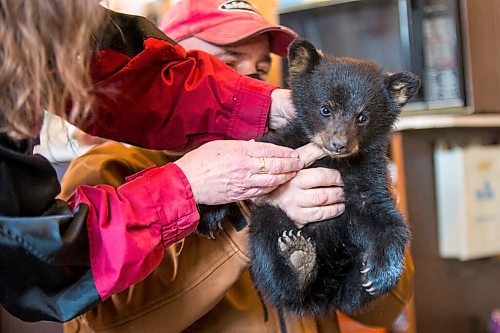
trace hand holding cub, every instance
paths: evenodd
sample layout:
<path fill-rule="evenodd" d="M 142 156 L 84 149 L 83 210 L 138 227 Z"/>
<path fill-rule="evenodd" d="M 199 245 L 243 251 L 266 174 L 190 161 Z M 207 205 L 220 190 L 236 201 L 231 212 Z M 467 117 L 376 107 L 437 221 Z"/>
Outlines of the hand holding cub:
<path fill-rule="evenodd" d="M 307 223 L 320 221 L 333 218 L 343 213 L 345 208 L 344 201 L 343 183 L 340 174 L 337 170 L 325 168 L 311 168 L 298 171 L 296 176 L 270 193 L 261 197 L 253 199 L 254 204 L 259 205 L 265 203 L 278 207 L 283 210 L 299 229 L 305 226 Z M 324 151 L 315 144 L 310 143 L 297 149 L 300 158 L 306 166 L 325 156 Z"/>
<path fill-rule="evenodd" d="M 298 153 L 292 149 L 271 144 L 251 141 L 232 141 L 212 141 L 190 152 L 175 162 L 182 170 L 190 183 L 196 203 L 200 204 L 213 205 L 228 203 L 259 196 L 270 192 L 282 184 L 293 178 L 304 166 L 304 162 L 298 158 Z"/>

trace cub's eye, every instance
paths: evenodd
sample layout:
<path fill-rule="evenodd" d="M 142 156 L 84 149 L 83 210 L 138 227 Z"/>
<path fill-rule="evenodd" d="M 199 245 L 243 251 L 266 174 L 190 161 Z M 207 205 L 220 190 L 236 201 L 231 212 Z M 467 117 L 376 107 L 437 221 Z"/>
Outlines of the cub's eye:
<path fill-rule="evenodd" d="M 366 114 L 360 113 L 357 118 L 357 123 L 361 125 L 366 123 L 368 121 L 368 117 L 365 115 Z"/>
<path fill-rule="evenodd" d="M 325 117 L 327 117 L 331 116 L 331 111 L 329 107 L 327 106 L 322 106 L 320 110 L 321 115 Z"/>

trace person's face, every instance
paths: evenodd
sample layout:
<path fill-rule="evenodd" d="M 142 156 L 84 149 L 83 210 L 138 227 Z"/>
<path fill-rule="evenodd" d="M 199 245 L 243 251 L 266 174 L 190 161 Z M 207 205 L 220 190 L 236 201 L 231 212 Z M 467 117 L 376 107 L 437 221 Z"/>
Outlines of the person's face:
<path fill-rule="evenodd" d="M 269 39 L 267 34 L 262 34 L 255 37 L 245 40 L 241 42 L 225 46 L 217 46 L 204 41 L 196 37 L 192 37 L 180 42 L 183 47 L 188 50 L 196 49 L 204 51 L 213 55 L 243 75 L 257 74 L 260 80 L 267 81 L 271 64 Z"/>

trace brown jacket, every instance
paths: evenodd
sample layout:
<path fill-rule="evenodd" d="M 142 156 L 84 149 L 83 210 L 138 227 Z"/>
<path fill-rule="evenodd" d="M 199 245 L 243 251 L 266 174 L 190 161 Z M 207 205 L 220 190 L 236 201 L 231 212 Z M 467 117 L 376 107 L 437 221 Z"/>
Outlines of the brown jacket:
<path fill-rule="evenodd" d="M 246 230 L 238 232 L 227 222 L 215 241 L 193 234 L 169 248 L 160 266 L 144 280 L 121 293 L 114 295 L 89 312 L 65 324 L 65 333 L 112 332 L 123 333 L 148 332 L 200 332 L 235 333 L 280 332 L 276 311 L 269 309 L 269 321 L 264 321 L 263 310 L 249 277 L 247 266 L 249 260 L 246 242 Z M 117 187 L 123 183 L 126 177 L 151 165 L 162 165 L 177 159 L 164 153 L 126 146 L 115 142 L 109 142 L 94 148 L 71 163 L 62 183 L 62 197 L 68 197 L 76 186 L 83 184 L 91 185 L 108 184 Z M 413 261 L 407 252 L 404 273 L 396 287 L 388 294 L 383 296 L 354 318 L 362 324 L 374 326 L 389 326 L 397 317 L 411 297 L 413 289 Z M 287 316 L 287 328 L 289 333 L 331 333 L 340 332 L 336 313 L 320 318 L 303 318 Z"/>

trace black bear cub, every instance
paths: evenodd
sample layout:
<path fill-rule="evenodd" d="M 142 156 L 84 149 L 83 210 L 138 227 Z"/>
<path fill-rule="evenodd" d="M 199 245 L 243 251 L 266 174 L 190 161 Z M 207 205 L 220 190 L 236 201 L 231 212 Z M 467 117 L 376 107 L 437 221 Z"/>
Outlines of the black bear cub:
<path fill-rule="evenodd" d="M 294 148 L 312 141 L 324 149 L 328 156 L 310 166 L 333 168 L 340 171 L 344 184 L 346 212 L 333 219 L 309 224 L 299 231 L 283 211 L 270 205 L 252 207 L 249 229 L 249 244 L 251 256 L 250 269 L 254 285 L 264 301 L 276 306 L 280 311 L 290 311 L 300 314 L 322 314 L 338 309 L 347 314 L 355 312 L 379 295 L 385 293 L 397 283 L 403 268 L 404 251 L 409 239 L 409 231 L 396 207 L 390 190 L 387 151 L 392 130 L 401 108 L 418 91 L 419 81 L 414 74 L 407 72 L 385 74 L 375 63 L 345 58 L 330 57 L 321 53 L 308 41 L 299 38 L 291 46 L 289 52 L 289 83 L 298 118 L 284 129 L 267 134 L 260 140 Z M 213 219 L 209 222 L 202 218 L 199 230 L 213 230 L 217 224 Z M 217 219 L 225 215 L 218 214 Z"/>

